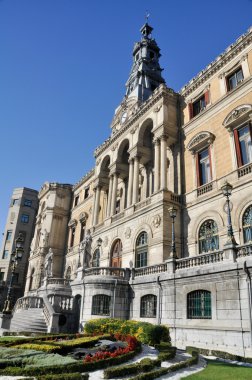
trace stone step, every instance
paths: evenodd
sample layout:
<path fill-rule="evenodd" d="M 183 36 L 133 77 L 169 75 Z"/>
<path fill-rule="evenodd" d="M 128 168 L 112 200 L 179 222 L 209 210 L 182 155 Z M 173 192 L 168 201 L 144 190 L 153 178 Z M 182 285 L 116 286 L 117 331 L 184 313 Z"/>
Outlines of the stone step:
<path fill-rule="evenodd" d="M 41 332 L 47 332 L 47 326 L 44 318 L 43 311 L 42 309 L 32 308 L 30 309 L 20 309 L 15 312 L 12 319 L 11 323 L 10 330 L 15 331 Z"/>

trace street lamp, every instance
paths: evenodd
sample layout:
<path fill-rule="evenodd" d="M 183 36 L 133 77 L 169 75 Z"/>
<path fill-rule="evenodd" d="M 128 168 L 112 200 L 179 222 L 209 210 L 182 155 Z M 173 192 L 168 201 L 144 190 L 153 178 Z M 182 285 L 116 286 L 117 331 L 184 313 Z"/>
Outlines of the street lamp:
<path fill-rule="evenodd" d="M 175 237 L 175 231 L 174 224 L 177 213 L 177 209 L 173 206 L 168 209 L 168 211 L 170 216 L 172 220 L 172 243 L 170 257 L 175 259 L 176 258 L 176 254 Z"/>
<path fill-rule="evenodd" d="M 24 239 L 22 233 L 20 233 L 15 241 L 15 250 L 12 252 L 11 257 L 11 276 L 10 281 L 8 286 L 7 297 L 4 303 L 3 313 L 10 313 L 11 311 L 11 297 L 10 297 L 12 286 L 14 276 L 16 268 L 18 264 L 18 263 L 22 258 L 24 251 L 23 244 L 24 246 Z"/>
<path fill-rule="evenodd" d="M 227 201 L 226 206 L 227 204 L 227 225 L 228 223 L 227 229 L 228 239 L 225 245 L 231 245 L 229 244 L 237 245 L 233 232 L 233 230 L 231 218 L 230 201 L 229 198 L 231 196 L 232 192 L 233 186 L 226 181 L 222 187 L 221 188 L 223 195 L 226 197 Z"/>

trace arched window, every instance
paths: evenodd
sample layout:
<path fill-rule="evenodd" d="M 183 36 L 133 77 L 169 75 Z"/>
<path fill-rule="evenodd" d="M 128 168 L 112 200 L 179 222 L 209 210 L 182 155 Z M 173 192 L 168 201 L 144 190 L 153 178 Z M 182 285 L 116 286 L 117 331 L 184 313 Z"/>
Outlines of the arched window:
<path fill-rule="evenodd" d="M 136 253 L 135 264 L 136 268 L 147 266 L 148 246 L 148 236 L 146 232 L 144 231 L 142 232 L 141 232 L 137 239 L 136 244 Z"/>
<path fill-rule="evenodd" d="M 150 318 L 154 318 L 156 317 L 157 303 L 157 297 L 154 295 L 149 294 L 144 296 L 141 299 L 140 313 L 140 317 Z"/>
<path fill-rule="evenodd" d="M 216 250 L 220 249 L 219 248 L 219 241 L 218 228 L 216 222 L 213 220 L 209 219 L 202 224 L 199 230 L 199 253 L 204 253 Z"/>
<path fill-rule="evenodd" d="M 187 318 L 190 319 L 211 319 L 211 292 L 204 290 L 195 290 L 197 291 L 190 292 L 187 296 Z"/>
<path fill-rule="evenodd" d="M 110 305 L 111 297 L 107 295 L 101 294 L 93 296 L 92 301 L 92 315 L 110 315 Z"/>
<path fill-rule="evenodd" d="M 244 240 L 244 243 L 247 243 L 252 241 L 252 205 L 250 205 L 245 211 L 245 212 L 242 219 L 242 224 Z"/>
<path fill-rule="evenodd" d="M 99 267 L 100 265 L 100 252 L 99 248 L 97 248 L 94 253 L 93 256 L 92 263 L 92 267 Z"/>
<path fill-rule="evenodd" d="M 122 243 L 120 239 L 118 239 L 114 242 L 113 247 L 111 253 L 111 266 L 114 267 L 121 267 L 122 255 Z"/>

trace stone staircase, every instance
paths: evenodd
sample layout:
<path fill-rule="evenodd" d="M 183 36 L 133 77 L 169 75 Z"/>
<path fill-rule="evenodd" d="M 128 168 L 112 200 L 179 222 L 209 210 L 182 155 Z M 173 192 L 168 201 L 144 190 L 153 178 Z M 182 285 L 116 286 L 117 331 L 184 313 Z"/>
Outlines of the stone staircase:
<path fill-rule="evenodd" d="M 21 331 L 32 332 L 43 333 L 47 332 L 47 325 L 44 317 L 43 310 L 42 308 L 30 308 L 26 309 L 20 309 L 16 311 L 15 312 L 11 321 L 10 330 L 12 331 L 23 332 Z"/>

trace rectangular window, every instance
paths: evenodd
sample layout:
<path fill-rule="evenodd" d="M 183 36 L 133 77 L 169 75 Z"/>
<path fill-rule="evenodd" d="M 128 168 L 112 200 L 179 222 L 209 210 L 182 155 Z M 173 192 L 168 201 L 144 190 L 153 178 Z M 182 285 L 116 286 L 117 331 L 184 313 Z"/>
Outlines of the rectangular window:
<path fill-rule="evenodd" d="M 198 163 L 197 166 L 197 172 L 198 182 L 198 186 L 201 186 L 208 183 L 212 181 L 211 167 L 210 152 L 209 148 L 206 149 L 198 153 L 197 158 Z"/>
<path fill-rule="evenodd" d="M 0 282 L 4 280 L 4 272 L 0 271 Z"/>
<path fill-rule="evenodd" d="M 239 85 L 243 80 L 244 79 L 242 69 L 240 68 L 231 74 L 232 75 L 227 76 L 227 90 L 230 91 Z"/>
<path fill-rule="evenodd" d="M 93 296 L 92 301 L 92 315 L 110 315 L 110 305 L 111 297 L 106 295 L 100 294 L 102 295 L 97 295 Z"/>
<path fill-rule="evenodd" d="M 192 102 L 188 104 L 189 110 L 189 119 L 191 119 L 200 113 L 205 109 L 209 102 L 209 90 L 206 91 L 206 92 L 193 102 Z"/>
<path fill-rule="evenodd" d="M 21 217 L 21 222 L 24 223 L 29 223 L 29 215 L 25 214 L 22 214 Z"/>
<path fill-rule="evenodd" d="M 19 199 L 13 199 L 12 201 L 12 205 L 18 205 L 19 203 Z"/>
<path fill-rule="evenodd" d="M 234 134 L 236 149 L 238 165 L 239 167 L 247 164 L 252 162 L 252 139 L 251 128 L 249 124 L 246 124 L 246 125 L 238 129 L 234 129 Z"/>
<path fill-rule="evenodd" d="M 10 230 L 8 230 L 6 236 L 6 241 L 10 241 L 12 236 L 12 231 Z"/>
<path fill-rule="evenodd" d="M 84 199 L 88 198 L 89 194 L 89 187 L 87 187 L 86 189 L 85 187 L 84 198 Z"/>
<path fill-rule="evenodd" d="M 32 200 L 26 199 L 24 201 L 24 206 L 29 207 L 33 206 L 32 205 Z"/>
<path fill-rule="evenodd" d="M 74 206 L 77 206 L 79 202 L 79 195 L 77 195 L 74 200 Z"/>
<path fill-rule="evenodd" d="M 9 251 L 8 250 L 4 250 L 3 253 L 2 259 L 7 259 L 9 256 Z"/>

